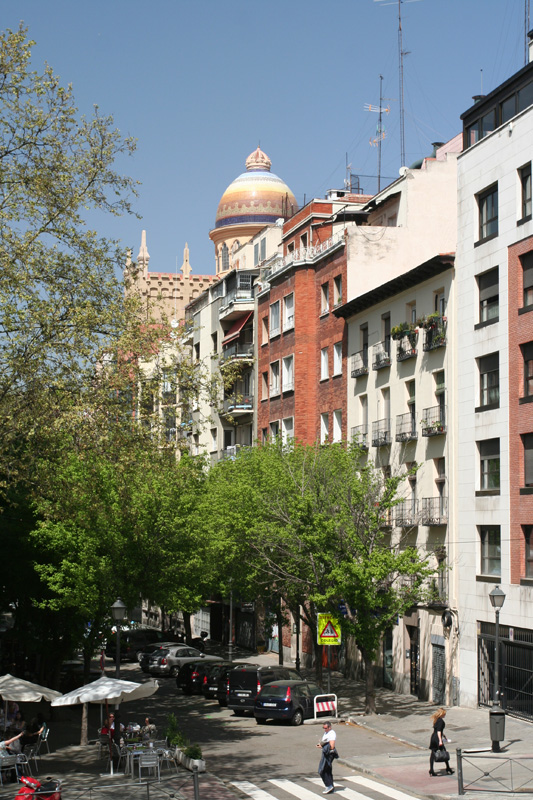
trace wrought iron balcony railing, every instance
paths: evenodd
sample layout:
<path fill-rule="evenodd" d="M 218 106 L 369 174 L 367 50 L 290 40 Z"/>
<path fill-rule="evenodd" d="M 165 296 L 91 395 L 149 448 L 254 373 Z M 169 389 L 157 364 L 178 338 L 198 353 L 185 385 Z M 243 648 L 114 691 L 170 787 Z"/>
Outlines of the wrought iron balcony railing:
<path fill-rule="evenodd" d="M 424 322 L 425 333 L 423 347 L 424 351 L 430 351 L 446 345 L 447 341 L 446 331 L 447 329 L 447 319 L 446 317 L 430 315 Z"/>
<path fill-rule="evenodd" d="M 409 499 L 403 499 L 393 508 L 396 527 L 409 527 L 418 525 L 418 519 L 419 515 L 416 501 Z"/>
<path fill-rule="evenodd" d="M 244 343 L 236 342 L 223 348 L 220 358 L 220 364 L 233 360 L 248 360 L 253 359 L 254 351 L 254 347 L 253 343 Z"/>
<path fill-rule="evenodd" d="M 372 423 L 372 446 L 379 447 L 389 445 L 391 444 L 391 440 L 390 419 L 383 419 Z"/>
<path fill-rule="evenodd" d="M 422 429 L 422 435 L 427 437 L 442 434 L 446 432 L 446 416 L 444 406 L 436 406 L 424 409 L 421 421 Z"/>
<path fill-rule="evenodd" d="M 446 525 L 448 521 L 448 498 L 444 496 L 436 496 L 438 497 L 422 498 L 421 505 L 420 521 L 422 525 L 433 526 Z"/>
<path fill-rule="evenodd" d="M 400 338 L 397 343 L 397 361 L 403 361 L 417 356 L 418 331 L 409 331 Z"/>
<path fill-rule="evenodd" d="M 418 436 L 416 425 L 416 419 L 415 415 L 408 412 L 404 414 L 396 416 L 396 431 L 395 438 L 396 442 L 404 442 L 417 440 Z"/>
<path fill-rule="evenodd" d="M 372 352 L 372 366 L 373 370 L 378 370 L 390 366 L 391 362 L 390 349 L 390 341 L 387 340 L 373 345 Z"/>
<path fill-rule="evenodd" d="M 368 349 L 364 349 L 351 356 L 351 377 L 356 378 L 360 376 L 368 374 Z"/>
<path fill-rule="evenodd" d="M 362 449 L 368 450 L 368 427 L 367 423 L 362 425 L 356 426 L 351 428 L 351 438 L 353 442 L 357 442 Z"/>

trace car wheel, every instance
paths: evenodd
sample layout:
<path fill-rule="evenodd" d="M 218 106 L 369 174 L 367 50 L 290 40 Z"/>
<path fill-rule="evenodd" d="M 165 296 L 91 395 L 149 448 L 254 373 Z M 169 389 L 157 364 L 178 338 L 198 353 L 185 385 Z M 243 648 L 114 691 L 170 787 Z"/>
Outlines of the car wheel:
<path fill-rule="evenodd" d="M 241 717 L 244 716 L 245 712 L 244 710 L 240 709 L 235 709 L 234 711 L 234 715 L 237 716 Z"/>
<path fill-rule="evenodd" d="M 302 709 L 297 709 L 291 719 L 291 725 L 296 726 L 300 726 L 303 722 L 303 714 L 301 710 Z"/>
<path fill-rule="evenodd" d="M 170 676 L 173 677 L 177 677 L 179 671 L 179 667 L 173 666 L 170 671 Z"/>
<path fill-rule="evenodd" d="M 267 720 L 264 718 L 260 718 L 256 717 L 256 723 L 260 725 L 265 724 Z"/>

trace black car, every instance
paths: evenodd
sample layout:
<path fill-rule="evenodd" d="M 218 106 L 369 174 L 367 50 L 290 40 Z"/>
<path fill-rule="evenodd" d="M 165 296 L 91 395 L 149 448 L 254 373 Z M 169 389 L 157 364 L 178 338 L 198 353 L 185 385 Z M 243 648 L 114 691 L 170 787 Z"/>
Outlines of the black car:
<path fill-rule="evenodd" d="M 234 711 L 235 715 L 242 716 L 247 710 L 253 714 L 255 699 L 264 685 L 273 681 L 304 680 L 298 670 L 282 666 L 253 666 L 247 665 L 230 670 L 228 675 L 229 681 L 229 689 L 227 697 L 227 707 Z"/>
<path fill-rule="evenodd" d="M 203 695 L 208 699 L 218 699 L 219 704 L 222 706 L 227 706 L 228 678 L 228 674 L 230 670 L 240 666 L 246 666 L 250 662 L 240 662 L 220 661 L 209 666 L 206 672 L 202 688 Z"/>
<path fill-rule="evenodd" d="M 319 695 L 324 696 L 324 692 L 318 685 L 305 681 L 288 680 L 290 681 L 275 681 L 264 686 L 255 699 L 254 710 L 255 719 L 258 724 L 264 724 L 267 719 L 278 719 L 290 721 L 292 725 L 301 725 L 305 719 L 314 718 L 314 698 Z M 318 716 L 326 714 L 330 716 L 329 712 L 319 712 Z"/>
<path fill-rule="evenodd" d="M 207 661 L 203 660 L 201 661 L 195 661 L 184 664 L 180 669 L 176 681 L 176 686 L 182 689 L 185 694 L 202 694 L 202 688 L 207 671 L 219 662 Z"/>

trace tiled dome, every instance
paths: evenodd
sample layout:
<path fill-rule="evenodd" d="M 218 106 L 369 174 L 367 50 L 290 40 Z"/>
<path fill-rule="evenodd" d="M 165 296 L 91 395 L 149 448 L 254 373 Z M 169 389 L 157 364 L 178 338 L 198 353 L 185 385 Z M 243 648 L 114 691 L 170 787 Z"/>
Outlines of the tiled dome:
<path fill-rule="evenodd" d="M 297 207 L 295 197 L 287 185 L 277 176 L 270 172 L 271 162 L 267 155 L 259 147 L 246 159 L 246 172 L 241 174 L 228 186 L 221 199 L 217 210 L 215 228 L 242 223 L 274 223 L 278 218 L 292 216 Z"/>

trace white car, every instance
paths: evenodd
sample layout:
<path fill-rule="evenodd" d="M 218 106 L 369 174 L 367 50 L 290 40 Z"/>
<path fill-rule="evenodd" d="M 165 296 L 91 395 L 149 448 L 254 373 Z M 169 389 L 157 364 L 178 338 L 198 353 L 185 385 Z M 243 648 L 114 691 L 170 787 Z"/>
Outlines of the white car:
<path fill-rule="evenodd" d="M 193 661 L 219 661 L 220 657 L 206 655 L 195 648 L 185 644 L 176 644 L 156 651 L 150 658 L 148 665 L 148 672 L 154 675 L 174 677 L 178 674 L 179 670 L 183 664 Z"/>

